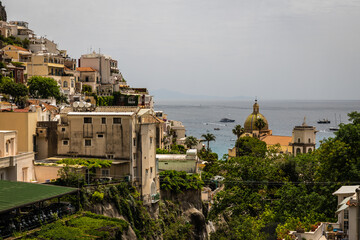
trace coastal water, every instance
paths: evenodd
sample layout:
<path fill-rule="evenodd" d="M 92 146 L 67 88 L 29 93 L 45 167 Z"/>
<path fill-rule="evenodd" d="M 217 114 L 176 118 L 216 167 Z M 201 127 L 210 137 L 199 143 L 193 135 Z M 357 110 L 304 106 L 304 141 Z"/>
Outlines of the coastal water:
<path fill-rule="evenodd" d="M 184 125 L 186 129 L 186 135 L 200 138 L 202 134 L 211 133 L 216 136 L 216 141 L 209 143 L 212 151 L 218 153 L 220 157 L 228 152 L 228 149 L 234 147 L 236 136 L 231 132 L 235 125 L 240 124 L 243 126 L 247 116 L 252 113 L 254 101 L 240 100 L 238 101 L 157 101 L 155 104 L 155 110 L 163 111 L 168 115 L 168 119 L 181 121 Z M 340 123 L 348 123 L 348 113 L 354 111 L 360 112 L 360 101 L 284 101 L 266 100 L 258 102 L 260 106 L 260 111 L 267 119 L 269 123 L 269 128 L 273 131 L 273 135 L 291 136 L 294 126 L 301 125 L 305 116 L 307 125 L 315 126 L 318 131 L 316 138 L 318 148 L 319 141 L 334 136 L 334 133 L 329 130 L 330 127 Z M 228 118 L 236 120 L 232 123 L 223 123 L 219 122 L 221 118 Z M 317 121 L 324 118 L 330 120 L 331 124 L 318 124 Z M 337 122 L 335 124 L 335 114 Z M 219 130 L 214 130 L 214 128 L 219 128 Z"/>

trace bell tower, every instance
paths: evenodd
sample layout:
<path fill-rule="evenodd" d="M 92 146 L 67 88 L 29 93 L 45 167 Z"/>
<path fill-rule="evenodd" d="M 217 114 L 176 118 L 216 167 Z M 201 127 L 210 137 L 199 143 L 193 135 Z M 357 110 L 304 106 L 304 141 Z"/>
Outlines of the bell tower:
<path fill-rule="evenodd" d="M 315 150 L 316 138 L 316 128 L 313 126 L 308 126 L 306 123 L 306 118 L 304 118 L 304 120 L 301 126 L 295 126 L 292 133 L 292 141 L 291 143 L 292 147 L 292 151 L 295 157 L 298 154 L 307 153 L 311 152 Z"/>

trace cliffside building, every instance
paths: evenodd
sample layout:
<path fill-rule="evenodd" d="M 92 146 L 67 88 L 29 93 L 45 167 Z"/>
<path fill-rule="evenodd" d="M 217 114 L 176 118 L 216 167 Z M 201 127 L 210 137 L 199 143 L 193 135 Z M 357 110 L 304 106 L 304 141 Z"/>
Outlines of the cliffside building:
<path fill-rule="evenodd" d="M 104 177 L 112 177 L 118 179 L 129 179 L 138 188 L 142 195 L 145 203 L 151 203 L 158 196 L 159 190 L 159 180 L 156 159 L 156 145 L 159 122 L 152 109 L 141 109 L 137 107 L 99 107 L 95 108 L 78 106 L 72 108 L 64 109 L 60 116 L 60 122 L 58 126 L 58 155 L 70 157 L 80 157 L 112 159 L 114 165 L 107 171 L 103 171 Z"/>

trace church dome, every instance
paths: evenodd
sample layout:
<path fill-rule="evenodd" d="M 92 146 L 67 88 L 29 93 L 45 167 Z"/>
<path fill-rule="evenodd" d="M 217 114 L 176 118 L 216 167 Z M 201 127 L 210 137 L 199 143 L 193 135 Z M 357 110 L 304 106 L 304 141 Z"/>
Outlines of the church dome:
<path fill-rule="evenodd" d="M 255 100 L 255 102 L 253 106 L 253 113 L 252 113 L 247 117 L 245 122 L 244 125 L 245 132 L 249 132 L 250 133 L 254 131 L 259 129 L 255 126 L 255 123 L 257 119 L 261 119 L 265 122 L 265 126 L 260 130 L 268 130 L 268 128 L 269 128 L 267 119 L 260 113 L 259 112 L 259 105 L 257 102 L 257 100 Z"/>

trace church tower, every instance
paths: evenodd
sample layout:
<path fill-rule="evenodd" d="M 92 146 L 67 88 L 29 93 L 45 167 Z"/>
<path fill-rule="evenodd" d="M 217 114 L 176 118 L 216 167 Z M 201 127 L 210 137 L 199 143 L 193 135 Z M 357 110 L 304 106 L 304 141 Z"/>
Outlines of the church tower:
<path fill-rule="evenodd" d="M 316 128 L 312 126 L 308 126 L 306 123 L 306 118 L 304 118 L 304 123 L 300 126 L 295 126 L 292 133 L 292 141 L 291 143 L 292 147 L 292 151 L 295 157 L 298 154 L 311 152 L 315 150 L 316 138 Z"/>
<path fill-rule="evenodd" d="M 253 106 L 253 112 L 247 117 L 245 121 L 244 126 L 245 133 L 254 134 L 254 132 L 257 136 L 259 133 L 259 129 L 257 128 L 255 123 L 258 119 L 262 119 L 263 120 L 265 124 L 264 128 L 261 129 L 261 133 L 267 135 L 271 135 L 272 133 L 273 132 L 269 129 L 269 125 L 267 120 L 264 115 L 262 115 L 259 111 L 259 105 L 257 102 L 257 100 L 255 100 L 255 102 Z"/>

